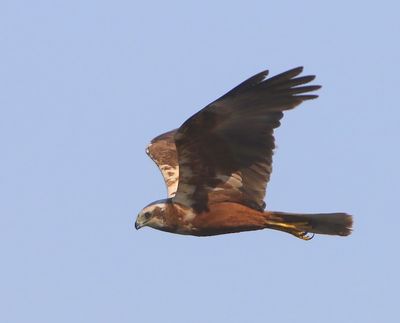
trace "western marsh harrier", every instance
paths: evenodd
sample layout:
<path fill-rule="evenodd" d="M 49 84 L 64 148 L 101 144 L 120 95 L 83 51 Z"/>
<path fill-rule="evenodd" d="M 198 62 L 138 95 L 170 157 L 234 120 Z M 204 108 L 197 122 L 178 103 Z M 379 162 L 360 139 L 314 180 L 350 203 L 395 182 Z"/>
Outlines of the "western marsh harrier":
<path fill-rule="evenodd" d="M 314 80 L 315 76 L 299 76 L 303 69 L 299 67 L 267 79 L 268 71 L 264 71 L 248 79 L 192 116 L 177 129 L 161 135 L 152 140 L 146 151 L 160 169 L 168 190 L 168 198 L 151 203 L 140 212 L 135 223 L 136 229 L 147 226 L 160 230 L 184 235 L 207 236 L 268 228 L 283 231 L 308 241 L 315 234 L 347 236 L 351 233 L 352 217 L 345 213 L 328 213 L 308 214 L 265 211 L 264 199 L 267 185 L 272 171 L 272 157 L 275 146 L 273 133 L 275 128 L 279 127 L 284 111 L 292 109 L 304 101 L 319 97 L 309 93 L 321 88 L 317 85 L 305 85 Z"/>

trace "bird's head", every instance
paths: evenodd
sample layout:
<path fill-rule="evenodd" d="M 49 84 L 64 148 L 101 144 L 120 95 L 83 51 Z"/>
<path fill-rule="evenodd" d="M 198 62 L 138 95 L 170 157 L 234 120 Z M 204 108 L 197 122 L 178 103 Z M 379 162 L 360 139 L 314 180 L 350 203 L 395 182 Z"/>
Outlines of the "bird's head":
<path fill-rule="evenodd" d="M 152 203 L 147 206 L 140 211 L 138 215 L 135 223 L 135 227 L 137 230 L 145 226 L 148 226 L 156 229 L 160 229 L 164 228 L 165 224 L 165 214 L 168 203 L 168 200 L 160 200 Z"/>

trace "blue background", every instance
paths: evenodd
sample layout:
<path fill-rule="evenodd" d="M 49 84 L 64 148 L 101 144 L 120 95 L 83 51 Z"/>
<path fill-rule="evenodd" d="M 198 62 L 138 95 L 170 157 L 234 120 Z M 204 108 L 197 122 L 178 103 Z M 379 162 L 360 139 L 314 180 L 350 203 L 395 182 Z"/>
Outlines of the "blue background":
<path fill-rule="evenodd" d="M 1 0 L 0 5 L 0 307 L 0 322 L 166 322 L 309 322 L 394 322 L 398 316 L 400 267 L 398 259 L 400 131 L 399 92 L 400 77 L 399 6 L 397 1 L 146 1 L 38 1 Z M 136 232 L 133 227 L 136 215 L 144 205 L 167 195 L 161 176 L 143 150 L 152 137 L 178 126 L 189 116 L 248 77 L 266 68 L 273 74 L 304 64 L 306 74 L 317 74 L 320 98 L 287 113 L 276 134 L 278 147 L 274 160 L 274 172 L 268 190 L 267 205 L 270 210 L 309 212 L 347 211 L 355 216 L 355 232 L 348 238 L 317 236 L 309 243 L 280 232 L 264 231 L 204 238 L 173 235 L 148 229 Z"/>

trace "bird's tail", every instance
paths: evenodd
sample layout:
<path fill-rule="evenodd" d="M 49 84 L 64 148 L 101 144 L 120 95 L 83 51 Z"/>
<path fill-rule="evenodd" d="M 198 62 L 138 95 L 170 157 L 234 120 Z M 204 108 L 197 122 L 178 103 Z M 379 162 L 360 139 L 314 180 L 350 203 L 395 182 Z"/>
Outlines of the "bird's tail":
<path fill-rule="evenodd" d="M 302 214 L 279 212 L 266 212 L 266 221 L 267 219 L 266 227 L 290 233 L 302 239 L 307 240 L 311 239 L 314 234 L 324 234 L 331 235 L 346 236 L 351 234 L 353 221 L 352 220 L 352 216 L 345 213 L 330 213 L 308 214 Z"/>

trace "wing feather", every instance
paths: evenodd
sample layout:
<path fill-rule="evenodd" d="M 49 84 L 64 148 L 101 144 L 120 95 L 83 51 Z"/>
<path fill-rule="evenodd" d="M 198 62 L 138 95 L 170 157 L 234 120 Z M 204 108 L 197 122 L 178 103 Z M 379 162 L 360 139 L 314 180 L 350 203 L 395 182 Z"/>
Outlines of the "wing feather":
<path fill-rule="evenodd" d="M 147 155 L 153 160 L 161 172 L 168 191 L 168 197 L 172 197 L 175 196 L 177 190 L 179 179 L 179 167 L 176 148 L 175 144 L 174 137 L 176 130 L 172 130 L 157 137 L 153 139 L 147 147 L 146 150 Z"/>
<path fill-rule="evenodd" d="M 258 210 L 263 210 L 265 206 L 264 200 L 266 189 L 272 170 L 272 157 L 275 146 L 273 132 L 275 128 L 279 127 L 284 111 L 294 108 L 305 100 L 315 99 L 318 95 L 302 94 L 317 90 L 321 87 L 316 85 L 301 86 L 314 80 L 315 76 L 308 76 L 296 77 L 302 72 L 303 68 L 299 67 L 266 79 L 268 71 L 264 71 L 248 79 L 188 119 L 178 130 L 175 134 L 175 142 L 179 159 L 179 166 L 180 176 L 177 191 L 173 201 L 192 207 L 199 213 L 208 209 L 208 204 L 229 201 L 243 204 Z"/>

